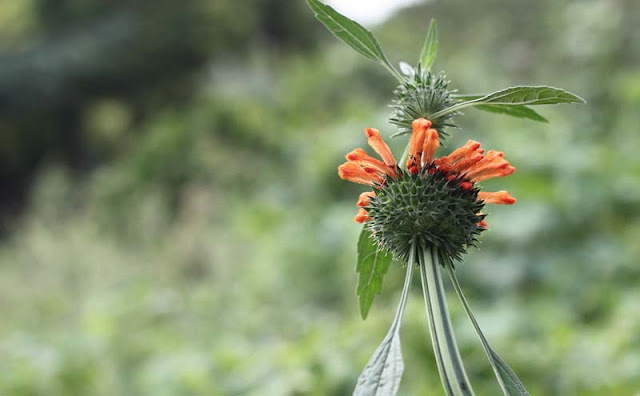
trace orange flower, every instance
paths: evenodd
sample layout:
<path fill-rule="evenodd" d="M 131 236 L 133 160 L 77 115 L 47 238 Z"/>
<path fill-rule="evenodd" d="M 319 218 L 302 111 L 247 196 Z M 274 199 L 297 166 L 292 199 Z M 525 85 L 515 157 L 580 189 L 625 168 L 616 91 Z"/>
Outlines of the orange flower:
<path fill-rule="evenodd" d="M 406 171 L 413 176 L 425 171 L 431 174 L 440 173 L 444 175 L 450 186 L 468 191 L 474 189 L 476 183 L 492 178 L 508 176 L 516 170 L 506 161 L 502 152 L 491 150 L 485 153 L 479 143 L 471 140 L 448 155 L 434 159 L 435 153 L 439 146 L 438 132 L 432 128 L 432 121 L 421 118 L 412 121 L 413 132 L 409 142 Z M 368 185 L 377 190 L 386 184 L 388 178 L 395 180 L 403 173 L 388 146 L 382 139 L 379 131 L 368 127 L 365 131 L 369 144 L 382 160 L 371 157 L 362 149 L 356 149 L 346 155 L 347 161 L 338 168 L 340 177 L 345 180 Z M 478 192 L 477 199 L 486 204 L 514 204 L 517 200 L 506 191 Z M 354 220 L 360 224 L 370 220 L 366 208 L 371 200 L 376 195 L 374 191 L 362 193 L 359 198 L 357 204 L 360 209 Z M 487 224 L 483 219 L 477 225 L 485 229 Z"/>

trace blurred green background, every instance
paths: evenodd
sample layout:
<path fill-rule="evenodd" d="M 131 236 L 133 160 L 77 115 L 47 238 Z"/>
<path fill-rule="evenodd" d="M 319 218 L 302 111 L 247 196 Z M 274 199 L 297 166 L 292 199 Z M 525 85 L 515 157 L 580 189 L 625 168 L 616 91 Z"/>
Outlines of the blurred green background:
<path fill-rule="evenodd" d="M 386 137 L 396 130 L 386 122 L 394 79 L 335 39 L 315 20 L 303 1 L 258 0 L 128 1 L 46 0 L 0 0 L 0 395 L 349 395 L 363 366 L 385 334 L 394 313 L 404 273 L 399 266 L 392 268 L 366 322 L 360 319 L 355 294 L 355 246 L 360 227 L 352 222 L 357 194 L 364 189 L 338 179 L 336 169 L 349 149 L 365 146 L 363 127 L 378 127 Z M 492 345 L 510 363 L 533 395 L 639 395 L 640 386 L 640 149 L 640 4 L 635 0 L 445 1 L 416 4 L 371 27 L 393 61 L 415 62 L 430 18 L 437 17 L 441 40 L 435 69 L 444 69 L 459 92 L 481 93 L 519 84 L 550 84 L 586 97 L 588 105 L 539 107 L 549 125 L 467 110 L 449 147 L 477 138 L 487 147 L 504 151 L 518 170 L 512 177 L 485 183 L 489 190 L 508 189 L 520 200 L 514 207 L 491 207 L 488 231 L 457 272 L 473 308 Z M 417 278 L 401 330 L 406 367 L 401 395 L 441 395 Z M 472 382 L 479 396 L 500 394 L 480 345 L 453 293 L 450 302 L 455 328 Z M 392 143 L 398 155 L 407 139 L 403 136 Z"/>

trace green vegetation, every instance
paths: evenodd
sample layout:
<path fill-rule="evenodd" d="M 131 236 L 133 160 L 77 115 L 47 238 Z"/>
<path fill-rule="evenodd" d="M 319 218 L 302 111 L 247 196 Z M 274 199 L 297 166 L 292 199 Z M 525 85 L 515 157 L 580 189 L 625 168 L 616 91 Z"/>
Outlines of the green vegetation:
<path fill-rule="evenodd" d="M 339 180 L 335 170 L 351 147 L 365 146 L 364 127 L 378 127 L 386 138 L 398 129 L 385 121 L 392 112 L 387 102 L 396 82 L 386 71 L 340 44 L 315 21 L 305 2 L 201 0 L 187 3 L 163 1 L 144 6 L 65 0 L 0 1 L 0 172 L 3 234 L 0 244 L 0 395 L 346 395 L 390 325 L 405 273 L 392 264 L 366 321 L 362 321 L 354 291 L 356 244 L 361 227 L 352 223 L 356 195 L 364 189 Z M 432 17 L 438 18 L 439 44 L 434 70 L 445 69 L 460 92 L 484 92 L 518 83 L 559 85 L 588 99 L 587 106 L 535 107 L 548 124 L 464 109 L 460 132 L 452 129 L 446 147 L 456 147 L 472 136 L 492 148 L 505 151 L 518 171 L 507 179 L 486 183 L 488 190 L 507 189 L 519 199 L 517 206 L 493 208 L 479 248 L 469 254 L 457 275 L 491 346 L 508 361 L 533 395 L 633 395 L 640 387 L 639 245 L 640 231 L 640 112 L 640 52 L 635 1 L 515 1 L 478 2 L 455 0 L 418 6 L 373 29 L 391 58 L 413 62 Z M 401 332 L 406 369 L 399 395 L 441 394 L 441 386 L 428 339 L 419 284 L 412 286 Z M 478 396 L 499 394 L 493 373 L 451 285 L 446 283 L 462 355 Z M 391 141 L 399 158 L 407 136 Z"/>

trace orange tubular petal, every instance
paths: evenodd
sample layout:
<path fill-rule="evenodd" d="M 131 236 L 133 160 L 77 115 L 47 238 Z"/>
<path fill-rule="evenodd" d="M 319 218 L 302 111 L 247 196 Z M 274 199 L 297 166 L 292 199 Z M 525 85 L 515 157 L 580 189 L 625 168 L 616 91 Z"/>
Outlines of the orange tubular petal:
<path fill-rule="evenodd" d="M 474 152 L 480 148 L 480 143 L 475 141 L 469 140 L 465 145 L 455 150 L 450 154 L 446 157 L 452 164 L 464 158 L 470 154 Z"/>
<path fill-rule="evenodd" d="M 431 125 L 431 122 L 423 118 L 413 120 L 412 126 L 413 132 L 410 139 L 408 149 L 408 158 L 406 166 L 409 172 L 413 174 L 417 174 L 421 166 L 422 154 L 427 131 Z"/>
<path fill-rule="evenodd" d="M 422 165 L 427 166 L 433 162 L 435 153 L 439 146 L 439 139 L 438 134 L 436 130 L 429 128 L 426 133 L 426 137 L 424 141 L 422 159 Z"/>
<path fill-rule="evenodd" d="M 495 170 L 502 169 L 506 169 L 510 167 L 508 162 L 503 158 L 504 154 L 490 149 L 482 159 L 473 165 L 466 169 L 466 175 L 470 180 L 477 181 L 476 178 L 483 176 L 486 174 L 496 174 Z M 505 176 L 514 172 L 512 170 L 511 172 L 504 175 Z M 499 171 L 497 174 L 501 174 Z"/>
<path fill-rule="evenodd" d="M 502 204 L 511 205 L 516 203 L 516 199 L 512 196 L 511 196 L 509 192 L 503 190 L 496 192 L 478 192 L 478 199 L 483 201 L 487 204 Z"/>
<path fill-rule="evenodd" d="M 339 166 L 338 171 L 339 175 L 341 179 L 351 181 L 351 182 L 373 186 L 377 183 L 378 184 L 382 183 L 384 179 L 374 168 L 374 172 L 369 172 L 372 168 L 366 168 L 361 167 L 357 164 L 352 162 L 348 162 Z"/>
<path fill-rule="evenodd" d="M 368 213 L 365 209 L 361 208 L 360 208 L 357 214 L 354 218 L 354 221 L 357 223 L 361 224 L 371 219 L 369 218 Z"/>
<path fill-rule="evenodd" d="M 452 170 L 458 173 L 463 173 L 469 169 L 472 166 L 483 159 L 482 153 L 477 150 L 460 160 L 454 165 Z"/>
<path fill-rule="evenodd" d="M 472 174 L 467 175 L 468 178 L 474 182 L 480 182 L 489 179 L 497 177 L 504 177 L 509 175 L 515 172 L 515 168 L 506 163 L 506 166 L 502 166 L 488 169 Z"/>
<path fill-rule="evenodd" d="M 441 157 L 434 160 L 434 164 L 437 165 L 439 170 L 446 173 L 451 172 L 453 169 L 453 165 L 449 160 L 447 157 Z"/>
<path fill-rule="evenodd" d="M 434 164 L 437 165 L 440 170 L 444 172 L 462 172 L 468 167 L 482 160 L 483 156 L 482 155 L 483 151 L 480 147 L 480 143 L 470 140 L 463 146 L 460 147 L 447 156 L 435 159 Z"/>
<path fill-rule="evenodd" d="M 372 192 L 364 192 L 359 195 L 359 198 L 356 204 L 356 206 L 361 207 L 365 207 L 369 205 L 370 199 L 371 198 L 376 196 L 375 192 L 371 191 Z"/>
<path fill-rule="evenodd" d="M 477 223 L 478 226 L 486 229 L 487 227 L 488 229 L 488 223 L 484 220 L 481 221 Z"/>
<path fill-rule="evenodd" d="M 380 133 L 377 129 L 369 128 L 365 128 L 365 134 L 368 139 L 368 143 L 380 157 L 381 157 L 385 164 L 393 169 L 398 165 L 391 151 L 388 146 L 383 140 Z"/>
<path fill-rule="evenodd" d="M 394 169 L 388 166 L 383 162 L 379 160 L 368 155 L 364 150 L 360 148 L 356 148 L 351 152 L 346 155 L 346 159 L 351 162 L 357 163 L 359 165 L 364 167 L 366 166 L 373 167 L 377 169 L 382 173 L 386 174 L 394 178 L 396 177 L 396 173 Z"/>

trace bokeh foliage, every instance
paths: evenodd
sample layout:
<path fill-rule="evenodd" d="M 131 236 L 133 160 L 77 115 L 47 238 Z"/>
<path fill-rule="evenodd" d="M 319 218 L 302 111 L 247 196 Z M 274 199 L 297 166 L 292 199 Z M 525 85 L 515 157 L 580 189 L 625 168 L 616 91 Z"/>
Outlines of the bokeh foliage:
<path fill-rule="evenodd" d="M 379 127 L 387 136 L 397 130 L 386 122 L 395 81 L 336 41 L 317 24 L 303 2 L 257 1 L 129 2 L 1 0 L 0 100 L 0 168 L 4 235 L 0 243 L 0 395 L 85 395 L 142 394 L 165 395 L 350 395 L 355 379 L 390 324 L 404 271 L 392 267 L 366 322 L 360 319 L 355 296 L 355 248 L 359 227 L 351 222 L 360 188 L 338 180 L 335 169 L 346 151 L 364 144 L 363 127 Z M 468 255 L 458 272 L 477 317 L 495 349 L 509 361 L 533 395 L 633 395 L 640 387 L 640 265 L 640 155 L 640 71 L 639 8 L 635 1 L 450 1 L 417 5 L 374 29 L 392 59 L 413 62 L 431 17 L 439 19 L 440 53 L 434 69 L 445 68 L 454 88 L 470 94 L 518 84 L 551 83 L 582 95 L 589 104 L 538 109 L 551 123 L 541 124 L 468 110 L 447 146 L 454 147 L 470 138 L 505 152 L 518 171 L 508 179 L 487 183 L 488 189 L 508 188 L 519 200 L 517 206 L 493 208 L 480 248 Z M 419 295 L 414 286 L 402 330 L 406 371 L 400 394 L 440 394 L 440 388 Z M 497 394 L 491 370 L 460 306 L 452 312 L 466 365 L 479 395 Z M 406 143 L 400 136 L 394 149 Z"/>

